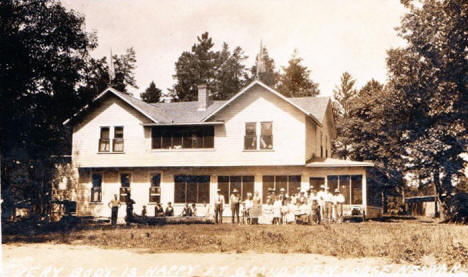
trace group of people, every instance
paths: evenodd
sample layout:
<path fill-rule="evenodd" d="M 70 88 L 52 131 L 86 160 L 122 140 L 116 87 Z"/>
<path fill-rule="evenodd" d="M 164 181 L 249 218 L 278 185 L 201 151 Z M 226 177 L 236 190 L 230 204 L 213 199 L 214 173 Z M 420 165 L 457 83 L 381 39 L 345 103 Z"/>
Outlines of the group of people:
<path fill-rule="evenodd" d="M 248 192 L 243 202 L 237 189 L 233 190 L 229 198 L 229 204 L 231 211 L 231 222 L 239 224 L 289 224 L 293 223 L 304 224 L 327 222 L 341 222 L 343 217 L 343 209 L 344 197 L 340 192 L 338 188 L 333 193 L 329 192 L 327 186 L 321 185 L 319 192 L 312 188 L 306 191 L 298 189 L 296 194 L 288 195 L 283 187 L 280 190 L 278 195 L 273 188 L 269 189 L 265 205 L 262 206 L 262 200 L 257 190 L 254 194 Z M 223 212 L 225 204 L 225 197 L 218 188 L 214 203 L 214 209 L 212 210 L 209 204 L 205 203 L 197 209 L 197 205 L 186 203 L 180 215 L 184 217 L 200 216 L 212 219 L 217 223 L 223 223 Z M 156 203 L 154 207 L 154 215 L 157 217 L 174 216 L 174 209 L 171 202 L 169 201 L 165 210 L 160 203 Z M 108 204 L 111 209 L 111 224 L 116 225 L 118 210 L 121 204 L 116 193 L 113 199 Z M 134 215 L 133 208 L 135 202 L 128 193 L 125 201 L 126 207 L 126 221 L 129 225 Z M 147 216 L 146 206 L 143 206 L 141 216 Z"/>
<path fill-rule="evenodd" d="M 319 191 L 312 189 L 305 191 L 297 188 L 298 193 L 288 195 L 283 187 L 277 195 L 274 188 L 270 188 L 266 199 L 266 204 L 262 206 L 260 197 L 257 190 L 254 195 L 247 193 L 245 201 L 241 201 L 236 189 L 233 190 L 230 197 L 231 219 L 232 223 L 239 223 L 254 224 L 258 223 L 265 224 L 289 224 L 293 223 L 306 224 L 314 223 L 319 224 L 324 221 L 327 222 L 341 222 L 343 218 L 343 210 L 344 196 L 340 192 L 338 188 L 333 193 L 329 192 L 327 186 L 322 185 Z M 215 201 L 215 223 L 222 223 L 222 218 L 224 203 L 224 198 L 219 189 Z"/>

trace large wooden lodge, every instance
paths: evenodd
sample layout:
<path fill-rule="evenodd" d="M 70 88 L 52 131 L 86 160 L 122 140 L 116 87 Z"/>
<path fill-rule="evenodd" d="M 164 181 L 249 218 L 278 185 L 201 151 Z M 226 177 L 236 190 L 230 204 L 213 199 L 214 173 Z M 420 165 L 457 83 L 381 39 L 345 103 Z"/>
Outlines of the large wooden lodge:
<path fill-rule="evenodd" d="M 134 211 L 139 212 L 144 204 L 150 217 L 154 212 L 153 205 L 159 201 L 165 207 L 168 202 L 173 202 L 176 214 L 180 213 L 184 203 L 213 203 L 218 187 L 225 196 L 227 206 L 230 192 L 237 187 L 243 198 L 250 192 L 258 191 L 264 202 L 269 188 L 273 188 L 278 192 L 282 187 L 289 194 L 326 184 L 333 192 L 338 185 L 345 198 L 345 213 L 357 207 L 366 213 L 367 218 L 381 214 L 381 208 L 371 202 L 372 189 L 367 185 L 366 168 L 373 166 L 371 162 L 359 162 L 331 158 L 331 141 L 336 136 L 330 98 L 323 97 L 288 98 L 259 81 L 255 81 L 226 101 L 211 101 L 206 86 L 198 86 L 198 101 L 149 104 L 122 92 L 109 88 L 100 94 L 93 103 L 66 123 L 73 126 L 72 163 L 78 175 L 79 185 L 76 191 L 77 215 L 111 216 L 107 204 L 116 193 L 123 201 L 129 191 L 136 203 Z M 125 216 L 125 204 L 119 213 L 120 220 Z M 230 209 L 225 207 L 224 216 L 230 216 Z"/>

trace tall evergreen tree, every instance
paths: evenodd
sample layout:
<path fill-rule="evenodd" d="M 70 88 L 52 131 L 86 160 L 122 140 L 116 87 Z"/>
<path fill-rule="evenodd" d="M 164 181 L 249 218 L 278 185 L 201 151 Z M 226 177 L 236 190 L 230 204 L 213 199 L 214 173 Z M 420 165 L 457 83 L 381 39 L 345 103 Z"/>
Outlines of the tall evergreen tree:
<path fill-rule="evenodd" d="M 263 47 L 262 55 L 263 56 L 259 57 L 260 54 L 257 55 L 257 59 L 262 59 L 264 67 L 264 70 L 259 73 L 258 79 L 270 87 L 275 88 L 279 80 L 280 74 L 276 69 L 274 59 L 269 56 L 267 48 L 265 46 L 261 46 Z M 247 83 L 254 81 L 257 77 L 257 65 L 253 65 L 250 69 L 249 77 Z"/>
<path fill-rule="evenodd" d="M 341 158 L 349 158 L 349 154 L 352 148 L 350 135 L 350 130 L 349 126 L 351 119 L 350 114 L 352 102 L 356 97 L 357 91 L 354 87 L 355 81 L 348 72 L 344 72 L 341 77 L 341 81 L 339 86 L 336 86 L 334 90 L 333 111 L 336 123 L 337 136 L 333 143 L 333 152 Z"/>
<path fill-rule="evenodd" d="M 154 82 L 155 81 L 152 81 L 149 86 L 145 91 L 145 92 L 140 94 L 141 99 L 146 102 L 149 103 L 155 103 L 160 102 L 161 98 L 161 90 L 158 88 L 156 86 Z"/>
<path fill-rule="evenodd" d="M 176 74 L 172 76 L 177 82 L 170 91 L 175 101 L 193 101 L 197 99 L 197 86 L 205 82 L 212 93 L 214 99 L 226 99 L 239 90 L 245 83 L 245 67 L 241 64 L 246 57 L 240 47 L 235 48 L 233 52 L 231 53 L 227 44 L 225 42 L 221 51 L 217 51 L 213 50 L 214 44 L 207 31 L 197 38 L 198 42 L 193 45 L 191 51 L 187 51 L 183 52 L 175 64 L 176 68 Z"/>
<path fill-rule="evenodd" d="M 282 67 L 283 72 L 280 76 L 279 81 L 277 88 L 278 91 L 287 97 L 296 97 L 317 96 L 320 92 L 318 88 L 318 84 L 312 81 L 310 77 L 310 70 L 305 66 L 301 64 L 303 60 L 302 58 L 298 57 L 295 50 L 292 57 L 289 61 L 287 67 Z"/>
<path fill-rule="evenodd" d="M 246 76 L 245 67 L 242 63 L 247 57 L 245 56 L 243 51 L 240 47 L 236 47 L 231 54 L 228 44 L 224 43 L 221 51 L 217 53 L 216 68 L 215 68 L 213 84 L 213 91 L 212 95 L 214 99 L 229 99 L 231 96 L 240 91 L 245 84 L 245 78 Z"/>

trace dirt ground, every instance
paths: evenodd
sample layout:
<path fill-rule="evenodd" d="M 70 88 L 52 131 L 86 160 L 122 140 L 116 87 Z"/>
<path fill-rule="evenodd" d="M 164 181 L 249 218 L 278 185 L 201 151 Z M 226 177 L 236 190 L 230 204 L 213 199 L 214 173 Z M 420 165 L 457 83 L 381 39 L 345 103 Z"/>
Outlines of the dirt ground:
<path fill-rule="evenodd" d="M 153 253 L 144 249 L 125 250 L 121 249 L 104 249 L 91 246 L 56 244 L 47 243 L 35 244 L 15 244 L 2 245 L 3 276 L 94 276 L 213 276 L 316 276 L 317 274 L 351 276 L 375 276 L 376 272 L 407 275 L 413 273 L 424 276 L 453 271 L 458 276 L 468 276 L 468 272 L 464 273 L 456 269 L 447 268 L 442 265 L 435 265 L 433 260 L 429 259 L 424 260 L 425 266 L 420 266 L 400 264 L 390 264 L 383 258 L 352 258 L 340 259 L 335 257 L 312 254 L 293 254 L 223 253 L 205 253 L 201 254 L 185 253 Z"/>

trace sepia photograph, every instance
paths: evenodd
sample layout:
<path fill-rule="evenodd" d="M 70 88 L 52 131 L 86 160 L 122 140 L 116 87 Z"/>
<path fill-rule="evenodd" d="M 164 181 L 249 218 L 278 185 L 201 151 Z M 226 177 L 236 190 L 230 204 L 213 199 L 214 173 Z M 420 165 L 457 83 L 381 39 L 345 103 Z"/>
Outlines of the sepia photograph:
<path fill-rule="evenodd" d="M 287 276 L 468 276 L 468 1 L 462 0 L 36 0 L 0 0 L 0 136 L 1 218 L 0 277 L 123 277 L 196 276 L 211 277 L 238 276 L 264 277 Z"/>

